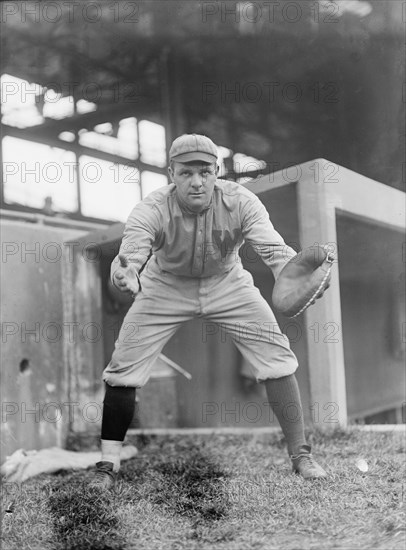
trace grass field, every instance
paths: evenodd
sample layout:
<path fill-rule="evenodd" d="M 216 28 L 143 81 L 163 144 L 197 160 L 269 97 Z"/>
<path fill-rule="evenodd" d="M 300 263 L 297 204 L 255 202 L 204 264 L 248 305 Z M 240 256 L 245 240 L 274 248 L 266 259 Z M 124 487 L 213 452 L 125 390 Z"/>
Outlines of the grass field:
<path fill-rule="evenodd" d="M 279 435 L 186 435 L 139 437 L 131 440 L 140 450 L 138 457 L 123 463 L 120 479 L 113 493 L 101 495 L 87 491 L 87 484 L 91 477 L 91 471 L 41 476 L 23 484 L 19 490 L 6 484 L 2 490 L 3 506 L 2 550 L 42 549 L 47 550 L 76 549 L 203 549 L 229 550 L 240 549 L 359 549 L 404 550 L 406 546 L 405 495 L 405 433 L 380 433 L 351 430 L 309 434 L 317 460 L 329 471 L 329 479 L 309 482 L 291 473 L 285 447 Z M 363 474 L 354 462 L 360 457 L 368 461 L 369 469 Z"/>

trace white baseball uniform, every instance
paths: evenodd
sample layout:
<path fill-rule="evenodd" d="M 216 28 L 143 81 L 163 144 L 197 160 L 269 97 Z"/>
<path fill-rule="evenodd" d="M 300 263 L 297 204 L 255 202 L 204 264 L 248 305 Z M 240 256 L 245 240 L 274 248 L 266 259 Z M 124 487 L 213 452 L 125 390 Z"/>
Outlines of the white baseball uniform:
<path fill-rule="evenodd" d="M 273 227 L 267 211 L 256 195 L 240 185 L 229 181 L 217 180 L 209 205 L 200 213 L 192 212 L 179 198 L 173 183 L 150 194 L 132 210 L 126 225 L 119 253 L 125 256 L 138 272 L 153 253 L 140 277 L 142 290 L 138 293 L 123 322 L 112 357 L 103 374 L 103 379 L 111 386 L 142 387 L 149 378 L 151 367 L 165 344 L 181 324 L 196 316 L 218 324 L 228 333 L 249 364 L 257 381 L 282 377 L 294 373 L 298 365 L 286 336 L 281 333 L 271 308 L 254 285 L 251 274 L 243 268 L 238 251 L 244 242 L 250 243 L 264 263 L 270 268 L 276 278 L 286 263 L 296 254 Z M 112 276 L 120 264 L 117 256 L 112 265 Z"/>

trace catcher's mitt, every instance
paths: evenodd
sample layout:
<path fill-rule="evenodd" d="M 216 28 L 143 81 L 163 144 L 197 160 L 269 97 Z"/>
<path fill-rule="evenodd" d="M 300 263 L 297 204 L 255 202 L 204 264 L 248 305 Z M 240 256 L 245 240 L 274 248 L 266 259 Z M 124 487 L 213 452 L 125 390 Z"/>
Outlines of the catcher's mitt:
<path fill-rule="evenodd" d="M 333 263 L 335 259 L 334 255 L 328 251 L 326 247 L 315 245 L 305 249 L 299 253 L 287 263 L 280 273 L 273 290 L 272 299 L 274 307 L 277 311 L 291 318 L 297 317 L 319 298 L 329 286 L 331 276 L 330 274 Z"/>

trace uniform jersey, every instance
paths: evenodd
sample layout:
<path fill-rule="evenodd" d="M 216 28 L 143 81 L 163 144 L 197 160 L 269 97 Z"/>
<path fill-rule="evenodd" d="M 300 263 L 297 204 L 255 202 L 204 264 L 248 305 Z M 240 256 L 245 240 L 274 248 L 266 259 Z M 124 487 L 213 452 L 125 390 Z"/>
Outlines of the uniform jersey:
<path fill-rule="evenodd" d="M 146 262 L 152 252 L 160 269 L 179 276 L 203 278 L 228 272 L 240 259 L 238 252 L 244 242 L 251 244 L 259 256 L 272 271 L 276 278 L 285 264 L 296 254 L 293 249 L 286 245 L 282 237 L 274 228 L 265 207 L 255 195 L 241 185 L 229 181 L 217 180 L 209 205 L 201 212 L 197 213 L 190 210 L 177 196 L 175 184 L 168 185 L 150 194 L 132 210 L 125 227 L 120 253 L 133 263 L 138 272 Z M 112 276 L 119 265 L 118 257 L 112 263 Z"/>

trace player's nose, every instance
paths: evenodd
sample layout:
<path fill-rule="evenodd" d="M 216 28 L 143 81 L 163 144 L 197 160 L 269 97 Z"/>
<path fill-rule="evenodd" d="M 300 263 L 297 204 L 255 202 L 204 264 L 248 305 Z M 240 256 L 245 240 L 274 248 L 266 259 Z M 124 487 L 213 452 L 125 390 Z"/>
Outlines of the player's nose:
<path fill-rule="evenodd" d="M 194 189 L 199 189 L 202 187 L 203 183 L 201 175 L 197 173 L 194 173 L 191 180 L 191 184 L 193 188 Z"/>

